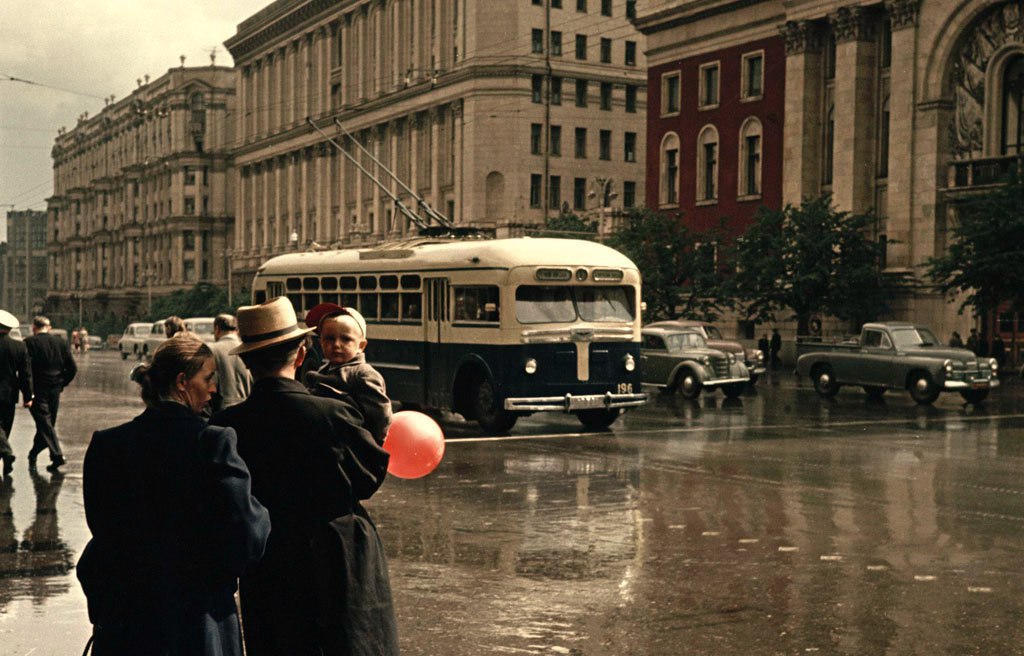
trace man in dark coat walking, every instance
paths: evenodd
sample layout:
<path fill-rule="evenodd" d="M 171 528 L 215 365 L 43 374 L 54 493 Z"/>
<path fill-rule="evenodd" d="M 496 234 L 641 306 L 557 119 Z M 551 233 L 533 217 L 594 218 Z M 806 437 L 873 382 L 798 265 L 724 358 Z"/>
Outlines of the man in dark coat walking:
<path fill-rule="evenodd" d="M 313 396 L 294 376 L 305 355 L 304 339 L 310 329 L 299 328 L 293 307 L 286 298 L 279 297 L 261 305 L 240 308 L 237 317 L 242 344 L 233 351 L 242 357 L 255 381 L 249 398 L 216 414 L 210 423 L 234 428 L 238 435 L 238 450 L 251 472 L 254 496 L 269 510 L 272 529 L 264 558 L 240 578 L 240 594 L 247 656 L 322 655 L 329 656 L 390 656 L 398 654 L 397 630 L 384 551 L 375 527 L 360 502 L 378 490 L 386 475 L 388 455 L 364 427 L 354 405 L 340 400 Z"/>
<path fill-rule="evenodd" d="M 10 445 L 9 439 L 13 424 L 19 391 L 27 408 L 32 406 L 32 381 L 29 356 L 24 343 L 10 337 L 10 330 L 18 326 L 18 319 L 8 312 L 0 309 L 0 456 L 3 462 L 3 477 L 7 478 L 13 470 L 13 463 L 16 458 Z"/>
<path fill-rule="evenodd" d="M 67 342 L 51 334 L 50 320 L 44 316 L 35 316 L 32 325 L 33 335 L 24 340 L 31 360 L 34 396 L 31 411 L 36 426 L 36 433 L 28 457 L 30 467 L 35 466 L 38 454 L 44 450 L 49 449 L 51 462 L 46 470 L 55 471 L 66 462 L 55 429 L 62 390 L 72 381 L 77 373 L 77 367 Z"/>

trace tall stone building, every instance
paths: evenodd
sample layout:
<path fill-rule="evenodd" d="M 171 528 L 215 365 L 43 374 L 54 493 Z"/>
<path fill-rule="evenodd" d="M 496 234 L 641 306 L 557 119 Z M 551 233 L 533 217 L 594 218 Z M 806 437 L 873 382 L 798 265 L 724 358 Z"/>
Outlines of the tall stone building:
<path fill-rule="evenodd" d="M 51 272 L 48 311 L 56 315 L 77 313 L 81 302 L 88 320 L 113 317 L 133 320 L 146 312 L 150 299 L 203 282 L 225 285 L 233 216 L 233 197 L 230 148 L 234 137 L 234 69 L 212 65 L 187 68 L 183 64 L 150 82 L 148 75 L 128 97 L 116 101 L 112 96 L 97 116 L 82 115 L 74 129 L 60 131 L 53 148 L 54 194 L 48 201 L 50 232 L 48 237 Z"/>
<path fill-rule="evenodd" d="M 48 273 L 47 244 L 47 213 L 42 211 L 7 211 L 7 247 L 4 256 L 4 269 L 2 279 L 2 294 L 0 306 L 26 322 L 42 310 L 47 295 Z"/>
<path fill-rule="evenodd" d="M 648 193 L 658 207 L 673 210 L 665 190 L 678 190 L 678 205 L 694 207 L 693 216 L 702 221 L 707 178 L 715 179 L 714 200 L 741 218 L 751 216 L 743 192 L 756 190 L 756 202 L 776 206 L 829 192 L 840 210 L 876 213 L 874 237 L 886 244 L 885 268 L 893 281 L 902 281 L 901 291 L 892 301 L 895 317 L 927 322 L 944 338 L 955 328 L 963 333 L 969 321 L 925 282 L 921 266 L 931 257 L 943 253 L 958 198 L 985 190 L 1018 163 L 1024 136 L 1024 12 L 1020 3 L 983 0 L 893 0 L 860 2 L 815 0 L 799 3 L 768 0 L 755 2 L 652 0 L 645 5 L 635 25 L 648 37 L 650 107 L 648 114 Z M 708 73 L 715 69 L 718 103 L 707 103 Z"/>
<path fill-rule="evenodd" d="M 306 123 L 308 118 L 337 140 L 406 205 L 416 206 L 409 193 L 383 173 L 339 133 L 335 119 L 431 206 L 462 224 L 493 228 L 500 234 L 538 223 L 564 209 L 589 214 L 604 206 L 623 207 L 643 204 L 645 72 L 643 40 L 628 22 L 636 10 L 633 0 L 510 0 L 496 3 L 455 0 L 279 0 L 240 24 L 226 46 L 235 58 L 239 92 L 237 229 L 233 246 L 236 271 L 249 275 L 269 256 L 312 243 L 345 245 L 368 243 L 408 233 L 409 227 L 388 196 Z"/>

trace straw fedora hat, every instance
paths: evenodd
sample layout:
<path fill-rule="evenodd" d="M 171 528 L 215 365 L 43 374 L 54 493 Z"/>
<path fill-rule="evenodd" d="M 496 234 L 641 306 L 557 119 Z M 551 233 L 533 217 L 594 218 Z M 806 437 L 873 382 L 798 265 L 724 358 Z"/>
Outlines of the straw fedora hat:
<path fill-rule="evenodd" d="M 299 327 L 294 309 L 290 301 L 285 297 L 277 297 L 259 305 L 239 307 L 237 314 L 238 332 L 242 344 L 232 349 L 231 354 L 247 353 L 297 339 L 310 333 L 313 329 Z"/>
<path fill-rule="evenodd" d="M 5 310 L 0 310 L 0 327 L 10 329 L 15 328 L 19 326 L 19 320 L 11 313 Z"/>

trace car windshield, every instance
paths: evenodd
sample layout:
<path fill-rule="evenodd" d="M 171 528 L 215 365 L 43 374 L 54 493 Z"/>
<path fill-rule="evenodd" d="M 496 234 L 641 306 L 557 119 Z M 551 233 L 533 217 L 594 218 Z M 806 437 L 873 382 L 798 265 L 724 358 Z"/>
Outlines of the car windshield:
<path fill-rule="evenodd" d="M 724 339 L 718 329 L 714 326 L 708 325 L 703 326 L 708 338 L 718 340 Z"/>
<path fill-rule="evenodd" d="M 702 348 L 706 347 L 706 342 L 703 336 L 697 333 L 691 333 L 681 333 L 666 335 L 665 337 L 667 348 L 670 352 L 675 352 L 682 351 L 687 349 Z"/>
<path fill-rule="evenodd" d="M 198 322 L 191 324 L 191 331 L 198 334 L 213 334 L 213 322 Z"/>
<path fill-rule="evenodd" d="M 519 322 L 524 324 L 543 323 L 569 323 L 578 319 L 590 322 L 628 322 L 633 320 L 634 314 L 632 299 L 632 288 L 623 286 L 550 286 L 530 285 L 516 288 L 516 316 Z"/>
<path fill-rule="evenodd" d="M 892 338 L 896 348 L 915 347 L 921 346 L 925 347 L 938 345 L 939 343 L 935 336 L 928 329 L 920 328 L 906 328 L 891 331 Z"/>

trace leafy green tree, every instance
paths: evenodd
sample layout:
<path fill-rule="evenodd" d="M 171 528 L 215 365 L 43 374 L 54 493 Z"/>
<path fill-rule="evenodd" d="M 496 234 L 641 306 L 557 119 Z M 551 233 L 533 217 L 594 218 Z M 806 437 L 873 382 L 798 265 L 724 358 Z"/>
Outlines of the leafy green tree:
<path fill-rule="evenodd" d="M 716 319 L 725 303 L 722 295 L 723 275 L 717 264 L 717 249 L 722 240 L 720 227 L 705 233 L 699 233 L 689 229 L 675 216 L 669 216 L 646 209 L 632 211 L 606 243 L 626 255 L 638 266 L 642 279 L 642 292 L 650 321 L 684 317 L 711 321 Z"/>
<path fill-rule="evenodd" d="M 576 239 L 593 240 L 597 238 L 598 221 L 590 220 L 571 213 L 560 213 L 559 215 L 546 218 L 544 228 L 536 235 L 540 237 L 575 238 Z"/>
<path fill-rule="evenodd" d="M 969 306 L 989 321 L 1000 305 L 1006 302 L 1020 303 L 1024 297 L 1024 187 L 1018 175 L 1010 175 L 1003 186 L 967 199 L 957 204 L 958 221 L 951 227 L 950 244 L 946 254 L 930 259 L 924 265 L 929 276 L 943 294 L 952 302 L 957 294 L 961 297 L 960 313 Z M 993 334 L 990 325 L 987 334 Z"/>
<path fill-rule="evenodd" d="M 811 315 L 819 313 L 858 323 L 873 319 L 886 310 L 886 295 L 881 268 L 881 245 L 868 238 L 868 229 L 873 221 L 872 216 L 836 211 L 828 196 L 806 200 L 798 207 L 788 205 L 780 210 L 762 208 L 756 216 L 754 223 L 734 245 L 732 259 L 737 271 L 728 279 L 731 293 L 748 318 L 760 321 L 775 321 L 779 312 L 791 311 L 798 324 L 798 335 L 808 334 Z"/>
<path fill-rule="evenodd" d="M 192 317 L 207 317 L 226 312 L 234 313 L 236 308 L 228 306 L 226 289 L 207 283 L 199 283 L 187 290 L 179 290 L 154 300 L 147 320 L 154 321 L 163 319 L 171 315 L 176 315 L 183 318 Z M 234 295 L 232 300 L 235 304 L 247 302 L 248 294 L 244 289 Z"/>

